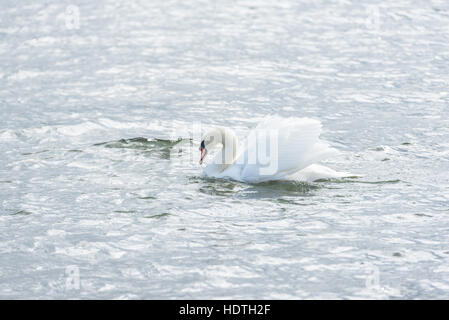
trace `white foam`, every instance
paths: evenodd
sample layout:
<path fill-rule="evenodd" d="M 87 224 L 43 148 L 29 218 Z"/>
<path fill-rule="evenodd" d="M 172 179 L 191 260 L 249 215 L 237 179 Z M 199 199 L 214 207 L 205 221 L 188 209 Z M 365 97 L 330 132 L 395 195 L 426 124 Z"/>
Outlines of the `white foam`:
<path fill-rule="evenodd" d="M 92 130 L 100 129 L 103 128 L 99 125 L 95 123 L 91 122 L 85 122 L 75 125 L 71 125 L 61 126 L 57 128 L 57 132 L 64 135 L 71 136 L 78 136 L 86 133 Z"/>
<path fill-rule="evenodd" d="M 9 76 L 8 79 L 14 81 L 19 81 L 30 78 L 34 78 L 42 75 L 42 73 L 37 71 L 29 70 L 19 70 L 19 71 Z"/>

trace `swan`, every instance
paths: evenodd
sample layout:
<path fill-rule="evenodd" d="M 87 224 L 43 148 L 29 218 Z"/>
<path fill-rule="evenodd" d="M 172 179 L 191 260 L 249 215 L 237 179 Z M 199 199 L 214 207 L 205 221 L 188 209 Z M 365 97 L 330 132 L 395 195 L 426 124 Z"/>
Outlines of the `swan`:
<path fill-rule="evenodd" d="M 314 119 L 293 117 L 285 118 L 278 116 L 268 116 L 259 122 L 255 129 L 251 130 L 243 143 L 239 144 L 238 138 L 231 129 L 224 127 L 217 127 L 209 131 L 202 137 L 199 149 L 201 154 L 199 163 L 202 165 L 207 155 L 214 149 L 221 146 L 221 148 L 210 163 L 205 166 L 202 174 L 208 177 L 230 179 L 242 182 L 255 183 L 277 180 L 293 180 L 305 182 L 312 182 L 319 179 L 338 178 L 345 176 L 345 174 L 315 163 L 338 154 L 337 150 L 331 147 L 325 142 L 319 139 L 322 125 L 320 121 Z"/>

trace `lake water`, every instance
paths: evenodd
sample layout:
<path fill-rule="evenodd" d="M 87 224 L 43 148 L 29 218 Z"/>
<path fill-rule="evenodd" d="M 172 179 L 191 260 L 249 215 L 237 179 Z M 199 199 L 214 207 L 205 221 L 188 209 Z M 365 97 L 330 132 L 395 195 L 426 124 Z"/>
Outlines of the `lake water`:
<path fill-rule="evenodd" d="M 0 298 L 211 299 L 254 299 L 449 298 L 449 3 L 445 1 L 256 1 L 144 1 L 22 1 L 2 0 L 0 10 Z M 316 118 L 324 124 L 322 137 L 341 152 L 324 165 L 361 177 L 311 183 L 275 182 L 254 185 L 230 181 L 202 178 L 196 132 L 198 127 L 228 126 L 242 138 L 267 114 Z"/>

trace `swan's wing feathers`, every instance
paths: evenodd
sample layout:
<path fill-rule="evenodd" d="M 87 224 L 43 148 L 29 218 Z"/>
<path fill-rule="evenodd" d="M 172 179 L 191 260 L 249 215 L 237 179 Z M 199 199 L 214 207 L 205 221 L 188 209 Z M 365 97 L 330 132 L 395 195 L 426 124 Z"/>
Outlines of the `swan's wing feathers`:
<path fill-rule="evenodd" d="M 292 174 L 314 163 L 322 160 L 336 153 L 335 149 L 331 148 L 324 142 L 319 139 L 321 131 L 321 123 L 317 120 L 306 118 L 283 118 L 276 116 L 270 116 L 263 119 L 258 125 L 250 134 L 257 134 L 258 131 L 264 130 L 268 136 L 273 134 L 277 134 L 277 153 L 274 146 L 270 145 L 267 149 L 270 150 L 270 161 L 269 165 L 277 168 L 275 172 L 266 177 L 268 179 L 278 179 Z M 249 180 L 256 180 L 263 181 L 264 177 L 260 175 L 261 163 L 251 164 L 248 161 L 248 154 L 257 154 L 260 141 L 256 141 L 256 143 L 248 143 L 245 151 L 241 154 L 240 163 L 244 163 L 241 174 L 242 178 Z"/>

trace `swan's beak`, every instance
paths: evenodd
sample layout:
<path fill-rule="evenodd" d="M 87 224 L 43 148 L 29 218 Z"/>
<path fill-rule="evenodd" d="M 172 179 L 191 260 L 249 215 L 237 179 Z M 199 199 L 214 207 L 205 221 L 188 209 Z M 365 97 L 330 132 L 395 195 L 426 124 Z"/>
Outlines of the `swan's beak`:
<path fill-rule="evenodd" d="M 199 150 L 201 151 L 201 157 L 199 162 L 200 166 L 202 164 L 204 159 L 207 154 L 207 150 L 205 146 L 205 141 L 203 140 L 202 139 Z"/>
<path fill-rule="evenodd" d="M 202 164 L 204 159 L 207 154 L 207 150 L 206 148 L 202 148 L 200 149 L 201 153 L 201 157 L 199 163 L 200 164 Z"/>

